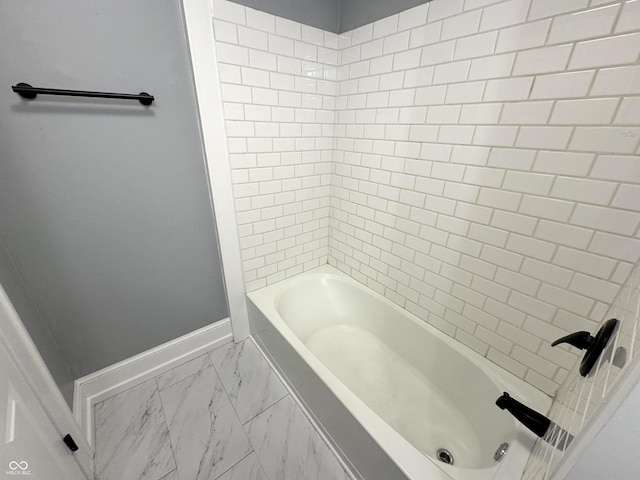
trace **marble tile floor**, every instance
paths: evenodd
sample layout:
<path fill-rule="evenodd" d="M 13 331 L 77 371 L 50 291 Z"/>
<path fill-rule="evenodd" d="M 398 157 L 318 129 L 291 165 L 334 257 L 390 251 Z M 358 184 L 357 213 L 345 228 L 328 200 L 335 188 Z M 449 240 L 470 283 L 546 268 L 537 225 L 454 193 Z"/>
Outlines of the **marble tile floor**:
<path fill-rule="evenodd" d="M 229 343 L 102 402 L 95 406 L 95 479 L 101 480 L 351 480 L 332 452 L 282 384 L 251 339 L 238 343 Z"/>

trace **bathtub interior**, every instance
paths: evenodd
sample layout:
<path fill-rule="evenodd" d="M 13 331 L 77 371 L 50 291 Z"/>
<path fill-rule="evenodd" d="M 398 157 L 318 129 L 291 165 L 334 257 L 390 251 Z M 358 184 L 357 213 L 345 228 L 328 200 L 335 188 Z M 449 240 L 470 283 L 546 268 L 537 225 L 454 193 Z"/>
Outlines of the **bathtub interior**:
<path fill-rule="evenodd" d="M 439 449 L 443 448 L 452 453 L 455 467 L 466 469 L 478 469 L 495 467 L 494 453 L 503 442 L 513 443 L 518 432 L 514 420 L 495 406 L 495 401 L 502 391 L 474 362 L 431 333 L 400 309 L 377 300 L 369 293 L 341 276 L 312 273 L 282 290 L 275 300 L 275 309 L 294 334 L 333 374 L 377 414 L 423 454 L 435 460 Z"/>

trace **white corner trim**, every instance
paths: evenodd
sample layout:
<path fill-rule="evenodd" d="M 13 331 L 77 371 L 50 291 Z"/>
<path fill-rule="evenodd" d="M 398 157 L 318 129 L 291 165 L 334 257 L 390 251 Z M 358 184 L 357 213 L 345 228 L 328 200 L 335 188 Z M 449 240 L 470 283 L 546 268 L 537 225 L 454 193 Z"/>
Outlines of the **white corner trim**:
<path fill-rule="evenodd" d="M 94 438 L 93 409 L 94 405 L 173 368 L 208 352 L 233 340 L 229 317 L 210 325 L 202 328 L 83 377 L 74 381 L 73 413 L 75 418 L 89 444 L 94 446 Z"/>
<path fill-rule="evenodd" d="M 250 335 L 239 237 L 235 212 L 224 115 L 213 28 L 211 8 L 208 0 L 182 0 L 182 6 L 190 53 L 201 129 L 203 137 L 205 155 L 209 176 L 209 181 L 214 207 L 223 272 L 227 293 L 229 311 L 235 340 L 240 341 Z"/>

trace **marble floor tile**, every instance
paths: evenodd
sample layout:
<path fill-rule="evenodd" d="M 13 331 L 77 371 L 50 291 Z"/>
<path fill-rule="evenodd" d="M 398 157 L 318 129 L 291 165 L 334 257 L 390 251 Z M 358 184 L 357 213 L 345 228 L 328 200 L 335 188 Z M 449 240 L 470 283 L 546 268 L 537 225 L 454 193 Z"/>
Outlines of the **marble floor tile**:
<path fill-rule="evenodd" d="M 243 424 L 254 417 L 285 396 L 288 393 L 252 340 L 248 339 L 242 342 L 227 344 L 210 352 L 211 361 L 219 376 L 240 419 Z"/>
<path fill-rule="evenodd" d="M 298 406 L 289 395 L 244 425 L 248 435 L 269 480 L 351 480 L 339 463 L 331 450 L 327 446 Z"/>
<path fill-rule="evenodd" d="M 173 447 L 179 475 L 182 480 L 208 480 L 217 478 L 253 451 L 251 445 L 217 375 L 212 367 L 208 367 L 191 376 L 173 384 L 160 392 L 161 397 Z"/>
<path fill-rule="evenodd" d="M 97 404 L 94 409 L 95 435 L 95 471 L 97 480 L 115 480 L 130 479 L 159 480 L 176 468 L 169 437 L 169 433 L 162 410 L 162 406 L 155 380 L 151 379 L 139 385 Z"/>
<path fill-rule="evenodd" d="M 180 480 L 177 470 L 174 470 L 160 480 Z"/>
<path fill-rule="evenodd" d="M 189 361 L 188 361 L 172 369 L 157 376 L 156 380 L 158 384 L 158 389 L 162 390 L 186 378 L 195 374 L 201 370 L 210 366 L 210 361 L 209 356 L 206 354 Z"/>
<path fill-rule="evenodd" d="M 222 475 L 216 480 L 268 480 L 261 466 L 255 453 L 252 453 Z"/>

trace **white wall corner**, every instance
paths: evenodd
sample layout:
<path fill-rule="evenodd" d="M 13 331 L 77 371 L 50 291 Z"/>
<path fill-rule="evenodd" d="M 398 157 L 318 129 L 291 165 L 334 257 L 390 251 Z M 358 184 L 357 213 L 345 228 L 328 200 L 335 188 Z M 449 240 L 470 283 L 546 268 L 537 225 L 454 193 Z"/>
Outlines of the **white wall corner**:
<path fill-rule="evenodd" d="M 239 341 L 250 335 L 239 239 L 235 212 L 224 114 L 212 21 L 211 8 L 208 0 L 183 0 L 183 12 L 190 52 L 206 161 L 209 174 L 209 181 L 214 207 L 223 272 L 234 339 Z"/>

